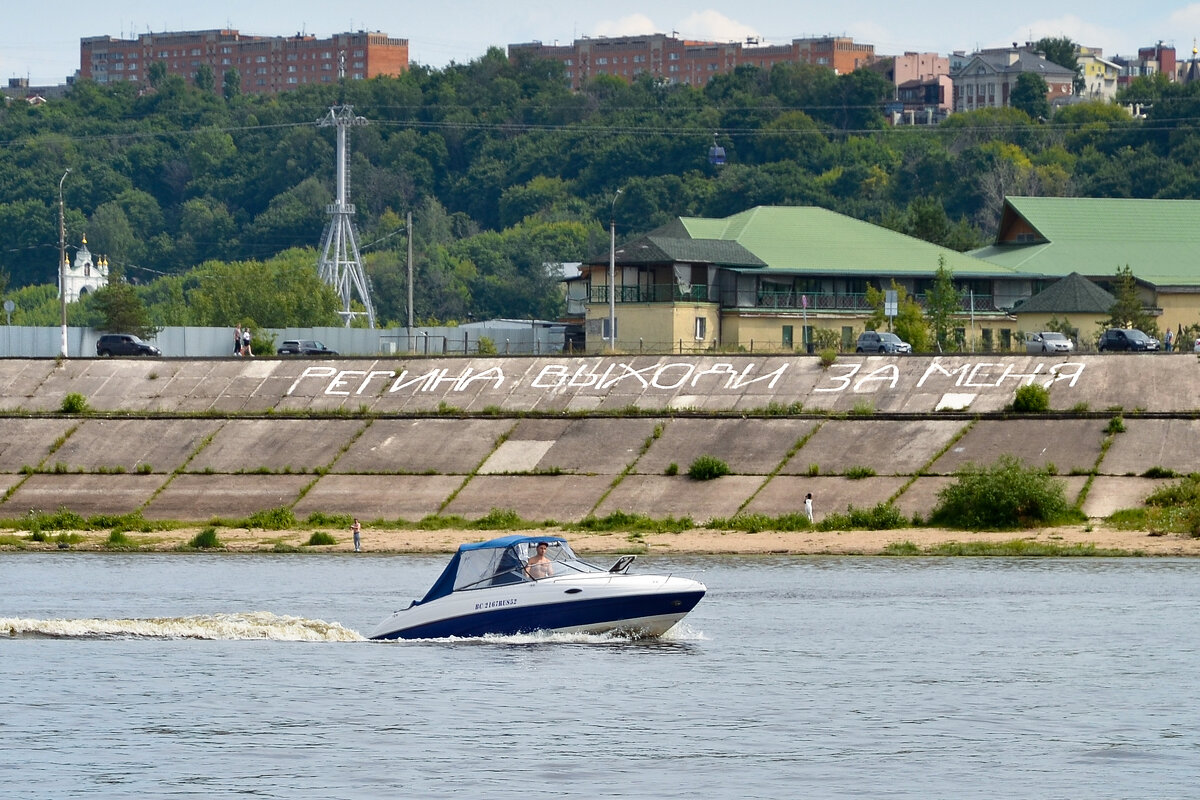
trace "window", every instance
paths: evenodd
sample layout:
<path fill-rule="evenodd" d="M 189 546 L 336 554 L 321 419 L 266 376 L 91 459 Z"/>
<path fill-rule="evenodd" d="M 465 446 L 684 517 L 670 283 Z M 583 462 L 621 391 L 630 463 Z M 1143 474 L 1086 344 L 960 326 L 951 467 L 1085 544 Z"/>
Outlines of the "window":
<path fill-rule="evenodd" d="M 695 339 L 698 341 L 703 341 L 706 337 L 707 319 L 704 317 L 695 317 Z"/>
<path fill-rule="evenodd" d="M 1002 351 L 1007 351 L 1012 349 L 1012 329 L 1001 328 L 999 332 L 1000 334 L 1000 347 Z"/>
<path fill-rule="evenodd" d="M 982 344 L 983 351 L 988 353 L 993 352 L 994 347 L 993 336 L 993 330 L 989 328 L 983 328 L 981 332 Z"/>
<path fill-rule="evenodd" d="M 608 61 L 607 57 L 600 57 L 595 61 L 599 65 L 607 65 Z"/>
<path fill-rule="evenodd" d="M 606 342 L 613 338 L 610 332 L 610 319 L 606 317 L 602 319 L 602 337 Z M 615 318 L 612 320 L 615 328 L 619 329 L 619 325 L 616 325 L 617 320 Z"/>
<path fill-rule="evenodd" d="M 782 326 L 782 347 L 790 349 L 793 347 L 793 326 L 789 325 Z"/>
<path fill-rule="evenodd" d="M 855 341 L 854 330 L 852 326 L 843 326 L 841 330 L 841 349 L 847 351 L 853 350 Z"/>

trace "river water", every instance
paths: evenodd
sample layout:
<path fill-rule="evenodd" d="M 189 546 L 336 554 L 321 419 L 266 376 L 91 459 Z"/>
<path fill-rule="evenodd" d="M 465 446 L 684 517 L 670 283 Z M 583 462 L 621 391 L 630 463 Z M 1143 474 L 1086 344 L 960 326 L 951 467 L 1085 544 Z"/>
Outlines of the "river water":
<path fill-rule="evenodd" d="M 733 798 L 1185 798 L 1200 793 L 1200 651 L 1200 559 L 947 559 L 754 557 L 642 558 L 634 570 L 683 573 L 705 580 L 710 592 L 691 615 L 663 641 L 639 642 L 579 636 L 536 636 L 452 642 L 367 642 L 360 635 L 431 585 L 446 557 L 361 555 L 0 554 L 0 687 L 0 792 L 5 798 L 157 797 L 352 798 L 534 797 Z"/>

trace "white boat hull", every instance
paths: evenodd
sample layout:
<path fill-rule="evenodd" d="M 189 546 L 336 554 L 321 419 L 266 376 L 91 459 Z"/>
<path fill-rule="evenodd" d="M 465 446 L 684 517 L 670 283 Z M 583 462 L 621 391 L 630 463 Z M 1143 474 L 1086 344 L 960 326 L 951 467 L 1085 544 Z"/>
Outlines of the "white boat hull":
<path fill-rule="evenodd" d="M 702 598 L 707 588 L 699 581 L 673 576 L 599 573 L 547 578 L 535 581 L 461 591 L 393 613 L 370 634 L 370 639 L 405 639 L 483 636 L 488 634 L 509 635 L 539 631 L 597 633 L 620 632 L 643 637 L 659 637 L 682 619 Z"/>

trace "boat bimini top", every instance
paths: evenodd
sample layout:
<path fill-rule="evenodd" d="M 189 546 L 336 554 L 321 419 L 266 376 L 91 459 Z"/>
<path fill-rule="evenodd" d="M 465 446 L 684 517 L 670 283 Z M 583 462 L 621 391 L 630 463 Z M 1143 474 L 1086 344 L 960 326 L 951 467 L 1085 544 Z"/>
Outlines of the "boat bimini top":
<path fill-rule="evenodd" d="M 547 544 L 546 556 L 551 562 L 550 573 L 555 576 L 590 573 L 618 573 L 626 570 L 634 557 L 624 556 L 610 569 L 605 569 L 580 560 L 563 537 L 512 535 L 483 542 L 462 544 L 437 580 L 425 596 L 413 605 L 423 604 L 459 591 L 487 588 L 504 584 L 530 582 L 536 580 L 527 568 L 528 560 L 534 555 L 539 544 Z"/>

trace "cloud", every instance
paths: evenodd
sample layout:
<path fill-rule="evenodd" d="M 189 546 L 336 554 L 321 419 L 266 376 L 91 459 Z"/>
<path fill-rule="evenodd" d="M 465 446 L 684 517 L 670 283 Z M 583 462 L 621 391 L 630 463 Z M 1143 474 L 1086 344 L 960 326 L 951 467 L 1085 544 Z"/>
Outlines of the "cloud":
<path fill-rule="evenodd" d="M 636 13 L 620 19 L 608 21 L 599 21 L 591 35 L 612 37 L 641 35 L 662 32 L 649 17 L 643 14 Z"/>
<path fill-rule="evenodd" d="M 751 26 L 733 20 L 714 10 L 706 10 L 690 14 L 669 28 L 661 27 L 645 14 L 637 13 L 615 20 L 599 21 L 590 35 L 612 37 L 650 34 L 654 33 L 675 34 L 681 38 L 720 41 L 742 41 L 749 37 L 763 38 L 761 34 Z"/>
<path fill-rule="evenodd" d="M 1121 35 L 1110 29 L 1090 23 L 1074 15 L 1065 15 L 1059 18 L 1036 20 L 1022 25 L 1010 39 L 1000 43 L 1001 46 L 1015 42 L 1023 44 L 1027 41 L 1035 42 L 1043 38 L 1067 37 L 1077 44 L 1094 47 L 1119 39 Z"/>
<path fill-rule="evenodd" d="M 742 41 L 751 37 L 762 39 L 762 35 L 753 27 L 731 19 L 717 11 L 711 9 L 691 14 L 680 22 L 680 31 L 685 37 L 717 41 Z"/>

